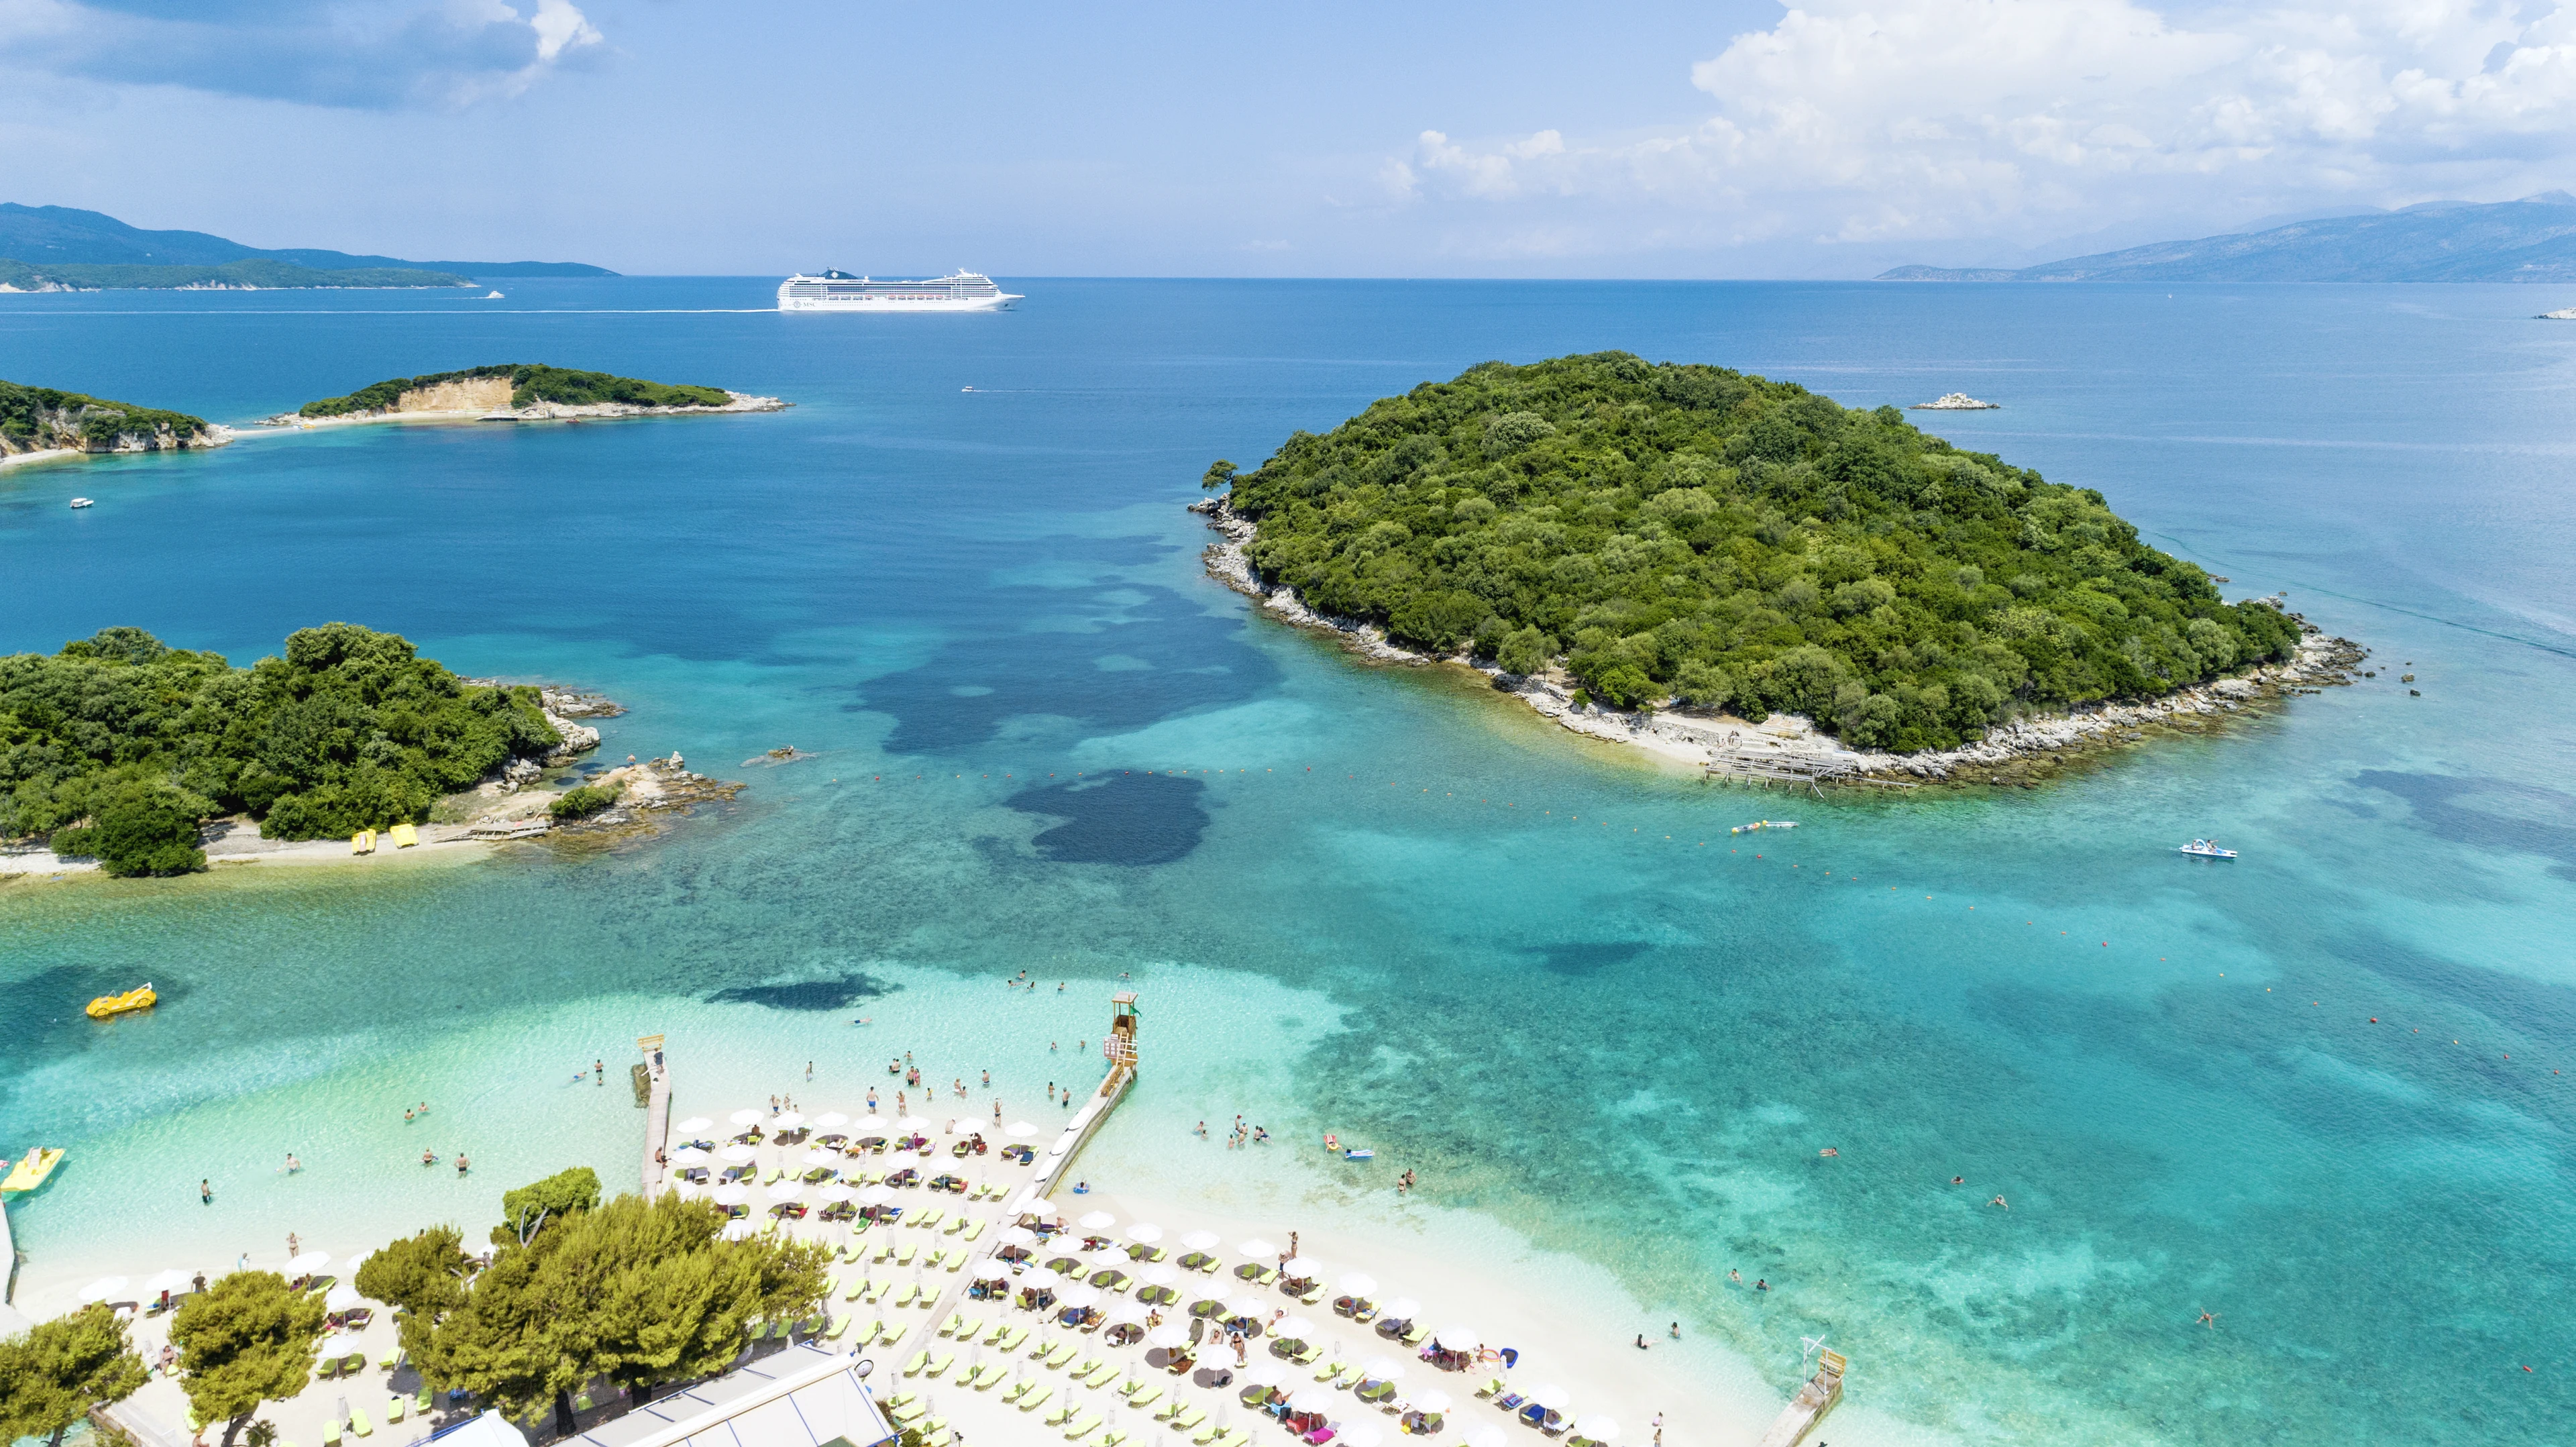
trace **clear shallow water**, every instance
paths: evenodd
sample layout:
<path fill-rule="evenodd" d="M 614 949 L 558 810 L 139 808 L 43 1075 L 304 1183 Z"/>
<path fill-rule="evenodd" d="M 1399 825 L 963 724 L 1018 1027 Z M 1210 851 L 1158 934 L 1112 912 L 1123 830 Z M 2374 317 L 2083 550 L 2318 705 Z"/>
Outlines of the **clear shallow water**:
<path fill-rule="evenodd" d="M 286 1230 L 346 1250 L 426 1220 L 488 1213 L 502 1188 L 576 1158 L 631 1171 L 637 1113 L 569 1071 L 668 1029 L 687 1109 L 717 1113 L 775 1089 L 853 1105 L 887 1049 L 914 1048 L 938 1079 L 989 1067 L 1012 1114 L 1036 1114 L 1123 971 L 1146 996 L 1149 1087 L 1084 1164 L 1226 1199 L 1232 1170 L 1184 1127 L 1247 1109 L 1288 1142 L 1337 1128 L 1422 1171 L 1429 1193 L 1577 1251 L 1785 1386 L 1817 1331 L 1854 1356 L 1853 1403 L 1966 1440 L 2080 1442 L 2548 1441 L 2570 1408 L 2570 1100 L 2576 804 L 2563 786 L 2576 658 L 2573 329 L 2527 320 L 2554 301 L 2510 287 L 2205 289 L 1044 282 L 1008 317 L 882 320 L 695 311 L 763 302 L 761 281 L 522 282 L 505 302 L 356 296 L 17 297 L 0 309 L 0 374 L 239 420 L 382 377 L 520 357 L 789 395 L 785 415 L 557 428 L 368 429 L 252 440 L 212 454 L 0 472 L 0 648 L 44 648 L 117 622 L 248 660 L 325 617 L 400 630 L 458 669 L 582 682 L 629 702 L 603 753 L 679 750 L 754 787 L 652 849 L 578 860 L 527 850 L 477 864 L 0 886 L 0 1146 L 71 1145 L 62 1178 L 12 1213 L 32 1285 L 281 1251 Z M 2105 771 L 2035 794 L 1816 802 L 1717 789 L 1580 744 L 1453 677 L 1373 669 L 1262 621 L 1197 573 L 1196 474 L 1472 362 L 1611 347 L 1792 377 L 1858 406 L 1967 390 L 2007 406 L 1925 425 L 2090 487 L 2166 544 L 2375 648 L 2387 675 L 2214 739 L 2160 743 Z M 168 1001 L 152 1018 L 93 1026 L 77 1004 L 148 975 Z M 2230 869 L 2189 866 L 2170 845 L 2216 829 L 2247 854 Z M 994 999 L 990 978 L 1026 967 L 1071 989 Z M 1807 827 L 1748 844 L 1725 826 L 1786 811 Z M 825 756 L 784 770 L 730 766 L 788 741 Z M 422 1144 L 474 1155 L 472 1178 L 415 1165 Z"/>

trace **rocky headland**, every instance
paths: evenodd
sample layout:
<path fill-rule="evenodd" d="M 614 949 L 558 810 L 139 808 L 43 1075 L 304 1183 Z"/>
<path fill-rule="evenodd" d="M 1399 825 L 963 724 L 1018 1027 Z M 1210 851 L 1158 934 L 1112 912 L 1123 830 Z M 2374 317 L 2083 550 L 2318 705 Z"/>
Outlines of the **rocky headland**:
<path fill-rule="evenodd" d="M 191 415 L 108 400 L 77 393 L 0 381 L 0 465 L 43 458 L 185 450 L 222 446 L 234 439 L 232 431 Z"/>
<path fill-rule="evenodd" d="M 1202 552 L 1208 573 L 1286 623 L 1329 636 L 1370 661 L 1420 666 L 1447 664 L 1473 670 L 1571 732 L 1705 768 L 1712 776 L 1762 781 L 2033 786 L 2090 756 L 2148 739 L 2158 732 L 2201 731 L 2294 695 L 2354 681 L 2369 650 L 2300 620 L 2302 635 L 2293 658 L 2147 700 L 2100 703 L 2012 718 L 1959 748 L 1897 753 L 1851 749 L 1801 715 L 1774 712 L 1758 723 L 1721 711 L 1692 710 L 1668 699 L 1653 708 L 1625 712 L 1576 698 L 1581 686 L 1557 670 L 1517 676 L 1463 653 L 1442 658 L 1396 645 L 1373 623 L 1316 612 L 1286 586 L 1263 583 L 1244 554 L 1256 524 L 1233 513 L 1221 497 L 1191 504 L 1223 538 Z"/>

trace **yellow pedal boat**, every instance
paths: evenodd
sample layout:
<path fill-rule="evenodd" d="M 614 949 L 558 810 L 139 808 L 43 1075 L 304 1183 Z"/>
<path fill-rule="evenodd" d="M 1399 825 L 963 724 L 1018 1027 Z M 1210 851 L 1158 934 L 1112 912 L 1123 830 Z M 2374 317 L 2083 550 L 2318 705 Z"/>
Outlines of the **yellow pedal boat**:
<path fill-rule="evenodd" d="M 96 997 L 85 1008 L 85 1014 L 94 1019 L 106 1019 L 118 1014 L 149 1009 L 157 1005 L 157 994 L 152 985 L 148 984 L 122 994 Z"/>
<path fill-rule="evenodd" d="M 31 1149 L 24 1159 L 16 1163 L 0 1181 L 0 1193 L 14 1193 L 31 1191 L 42 1185 L 65 1154 L 62 1148 L 39 1148 Z"/>

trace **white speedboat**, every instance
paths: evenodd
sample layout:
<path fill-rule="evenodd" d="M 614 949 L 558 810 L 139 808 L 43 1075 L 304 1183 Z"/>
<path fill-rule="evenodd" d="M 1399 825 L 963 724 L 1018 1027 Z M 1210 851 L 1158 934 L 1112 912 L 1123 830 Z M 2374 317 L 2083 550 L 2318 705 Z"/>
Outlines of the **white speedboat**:
<path fill-rule="evenodd" d="M 76 509 L 82 509 L 94 506 L 94 500 L 84 497 L 76 497 L 70 500 L 69 507 Z"/>
<path fill-rule="evenodd" d="M 2213 839 L 2195 839 L 2178 850 L 2186 856 L 2215 859 L 2236 859 L 2239 851 L 2220 847 Z"/>

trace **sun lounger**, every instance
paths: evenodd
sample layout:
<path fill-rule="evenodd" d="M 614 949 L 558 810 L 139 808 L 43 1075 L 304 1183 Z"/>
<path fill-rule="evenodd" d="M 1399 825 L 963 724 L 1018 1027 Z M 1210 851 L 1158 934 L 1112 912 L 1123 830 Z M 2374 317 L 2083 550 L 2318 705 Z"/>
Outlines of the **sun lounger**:
<path fill-rule="evenodd" d="M 852 1315 L 845 1313 L 834 1315 L 824 1335 L 829 1339 L 838 1340 L 845 1334 L 852 1323 Z"/>
<path fill-rule="evenodd" d="M 1356 1386 L 1363 1375 L 1360 1368 L 1356 1366 L 1345 1367 L 1334 1384 L 1337 1390 L 1348 1390 Z"/>
<path fill-rule="evenodd" d="M 908 1427 L 926 1415 L 927 1407 L 925 1403 L 915 1400 L 890 1409 L 888 1415 L 901 1426 Z"/>
<path fill-rule="evenodd" d="M 977 1390 L 986 1390 L 1002 1381 L 1007 1374 L 1005 1368 L 998 1362 L 988 1362 L 978 1369 L 969 1380 L 969 1384 Z"/>
<path fill-rule="evenodd" d="M 379 1358 L 377 1365 L 382 1370 L 389 1372 L 393 1371 L 400 1363 L 403 1353 L 398 1346 L 395 1350 L 389 1351 Z"/>
<path fill-rule="evenodd" d="M 938 1334 L 943 1337 L 953 1337 L 959 1328 L 964 1325 L 966 1320 L 961 1313 L 955 1313 L 939 1327 Z"/>
<path fill-rule="evenodd" d="M 1240 1425 L 1228 1429 L 1219 1436 L 1213 1447 L 1243 1447 L 1251 1441 L 1250 1435 Z"/>
<path fill-rule="evenodd" d="M 1070 1420 L 1080 1408 L 1080 1403 L 1069 1398 L 1047 1414 L 1044 1420 L 1048 1427 L 1060 1427 Z"/>
<path fill-rule="evenodd" d="M 1079 1440 L 1097 1429 L 1101 1419 L 1098 1413 L 1086 1412 L 1077 1420 L 1068 1425 L 1063 1434 L 1068 1441 Z"/>
<path fill-rule="evenodd" d="M 1187 1399 L 1179 1396 L 1174 1396 L 1160 1408 L 1155 1409 L 1152 1415 L 1156 1422 L 1168 1422 L 1180 1415 L 1188 1405 Z"/>
<path fill-rule="evenodd" d="M 363 1409 L 352 1409 L 350 1429 L 354 1435 L 364 1437 L 372 1435 L 373 1426 Z"/>
<path fill-rule="evenodd" d="M 857 1301 L 872 1288 L 872 1282 L 866 1277 L 853 1274 L 849 1282 L 844 1300 Z"/>
<path fill-rule="evenodd" d="M 386 1408 L 386 1417 L 389 1425 L 403 1422 L 406 1404 L 400 1396 L 389 1398 Z"/>
<path fill-rule="evenodd" d="M 959 1234 L 969 1218 L 960 1212 L 949 1219 L 943 1230 L 944 1234 Z"/>
<path fill-rule="evenodd" d="M 325 1422 L 323 1433 L 324 1447 L 340 1447 L 342 1440 L 341 1424 L 336 1420 Z"/>
<path fill-rule="evenodd" d="M 1100 1441 L 1100 1447 L 1119 1447 L 1126 1439 L 1128 1434 L 1123 1429 L 1113 1428 L 1104 1433 Z"/>
<path fill-rule="evenodd" d="M 1119 1368 L 1116 1363 L 1104 1362 L 1098 1369 L 1088 1375 L 1084 1380 L 1084 1385 L 1095 1390 L 1105 1386 L 1119 1375 Z"/>
<path fill-rule="evenodd" d="M 1321 1354 L 1321 1349 L 1309 1344 L 1289 1358 L 1300 1367 L 1312 1365 Z"/>
<path fill-rule="evenodd" d="M 1204 1410 L 1194 1405 L 1189 1405 L 1169 1421 L 1174 1432 L 1188 1432 L 1199 1427 L 1205 1418 Z"/>
<path fill-rule="evenodd" d="M 936 1269 L 942 1267 L 946 1260 L 946 1252 L 942 1249 L 931 1249 L 923 1258 L 925 1267 Z"/>
<path fill-rule="evenodd" d="M 907 1361 L 903 1369 L 903 1375 L 909 1377 L 918 1375 L 928 1363 L 930 1358 L 927 1348 L 916 1352 L 914 1356 Z"/>
<path fill-rule="evenodd" d="M 1005 1324 L 1002 1328 L 1001 1337 L 997 1344 L 999 1349 L 1007 1353 L 1016 1351 L 1027 1336 L 1027 1328 L 1014 1324 Z"/>
<path fill-rule="evenodd" d="M 911 1266 L 916 1258 L 918 1248 L 914 1243 L 906 1242 L 898 1248 L 894 1259 L 897 1266 Z"/>
<path fill-rule="evenodd" d="M 1052 1369 L 1061 1369 L 1073 1360 L 1077 1353 L 1077 1349 L 1070 1341 L 1058 1344 L 1050 1350 L 1044 1360 L 1044 1365 Z"/>
<path fill-rule="evenodd" d="M 1208 1423 L 1192 1435 L 1190 1440 L 1199 1447 L 1209 1447 L 1221 1433 L 1222 1429 L 1216 1423 Z"/>
<path fill-rule="evenodd" d="M 1148 1382 L 1142 1385 L 1142 1389 L 1128 1399 L 1131 1406 L 1138 1409 L 1149 1407 L 1163 1396 L 1161 1385 Z"/>
<path fill-rule="evenodd" d="M 943 1376 L 955 1361 L 955 1355 L 953 1351 L 941 1353 L 931 1364 L 924 1374 L 926 1378 L 935 1379 Z"/>
<path fill-rule="evenodd" d="M 420 1389 L 413 1403 L 413 1412 L 416 1416 L 430 1411 L 432 1406 L 432 1390 L 425 1386 Z"/>
<path fill-rule="evenodd" d="M 1499 1395 L 1504 1390 L 1504 1382 L 1500 1377 L 1489 1378 L 1485 1385 L 1476 1391 L 1475 1395 L 1480 1398 L 1490 1399 Z"/>
<path fill-rule="evenodd" d="M 1001 1394 L 1001 1400 L 1007 1403 L 1014 1403 L 1035 1385 L 1034 1379 L 1023 1379 L 1014 1383 L 1008 1390 Z"/>
<path fill-rule="evenodd" d="M 324 1357 L 318 1361 L 314 1374 L 316 1381 L 333 1380 L 339 1375 L 340 1363 L 338 1357 Z"/>
<path fill-rule="evenodd" d="M 986 1223 L 980 1219 L 970 1220 L 959 1234 L 962 1240 L 971 1243 L 978 1239 L 985 1229 Z"/>
<path fill-rule="evenodd" d="M 895 1244 L 890 1240 L 878 1242 L 873 1253 L 869 1259 L 873 1262 L 880 1263 L 887 1261 L 891 1255 Z"/>
<path fill-rule="evenodd" d="M 918 1227 L 927 1228 L 936 1226 L 943 1220 L 943 1211 L 934 1207 L 923 1212 L 919 1218 L 908 1223 Z"/>
<path fill-rule="evenodd" d="M 956 1338 L 961 1344 L 971 1342 L 983 1333 L 983 1324 L 979 1318 L 968 1318 L 956 1334 Z"/>
<path fill-rule="evenodd" d="M 343 1356 L 341 1364 L 341 1376 L 350 1377 L 360 1374 L 366 1368 L 366 1355 L 362 1352 L 352 1352 Z"/>
<path fill-rule="evenodd" d="M 869 1283 L 865 1299 L 868 1305 L 874 1306 L 879 1303 L 892 1284 L 891 1281 Z"/>
<path fill-rule="evenodd" d="M 1312 1287 L 1298 1299 L 1304 1304 L 1311 1306 L 1320 1302 L 1324 1294 L 1325 1288 L 1319 1284 Z"/>
<path fill-rule="evenodd" d="M 1052 1385 L 1039 1380 L 1023 1394 L 1017 1405 L 1024 1412 L 1032 1411 L 1041 1406 L 1052 1396 Z"/>
<path fill-rule="evenodd" d="M 1522 1394 L 1506 1392 L 1496 1397 L 1493 1403 L 1498 1409 L 1513 1413 L 1525 1403 L 1526 1399 Z"/>
<path fill-rule="evenodd" d="M 1334 1361 L 1326 1364 L 1314 1374 L 1314 1380 L 1321 1382 L 1328 1382 L 1339 1375 L 1345 1368 L 1345 1363 Z"/>
<path fill-rule="evenodd" d="M 1408 1347 L 1418 1347 L 1427 1336 L 1429 1329 L 1424 1323 L 1416 1321 L 1402 1334 L 1402 1340 Z"/>

